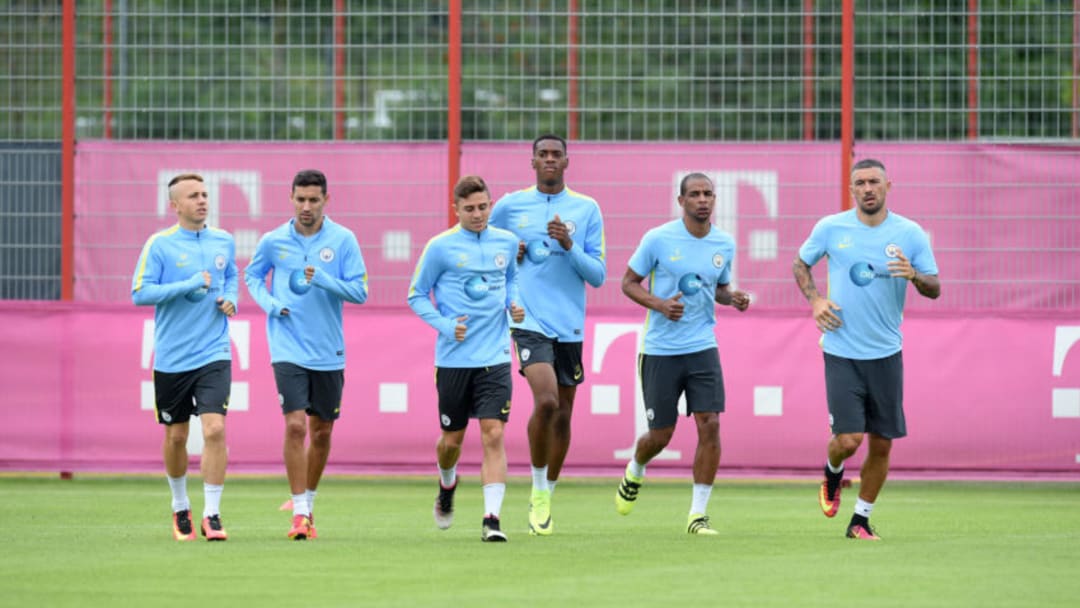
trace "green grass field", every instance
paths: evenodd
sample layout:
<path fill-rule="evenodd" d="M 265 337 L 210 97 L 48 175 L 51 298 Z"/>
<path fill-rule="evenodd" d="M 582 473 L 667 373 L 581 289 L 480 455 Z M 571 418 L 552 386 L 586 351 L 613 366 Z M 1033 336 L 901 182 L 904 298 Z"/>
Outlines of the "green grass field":
<path fill-rule="evenodd" d="M 435 479 L 335 477 L 323 481 L 316 506 L 320 539 L 301 543 L 285 539 L 290 514 L 277 509 L 288 493 L 283 478 L 232 478 L 226 483 L 222 517 L 231 538 L 225 543 L 175 543 L 170 536 L 168 487 L 162 477 L 78 477 L 70 481 L 41 477 L 0 476 L 5 542 L 0 554 L 0 606 L 568 606 L 761 606 L 1076 606 L 1080 593 L 1080 483 L 889 482 L 872 517 L 883 543 L 857 542 L 842 537 L 856 493 L 848 489 L 838 518 L 827 520 L 818 511 L 814 482 L 719 480 L 709 507 L 719 537 L 691 537 L 684 530 L 690 495 L 687 481 L 648 479 L 634 512 L 625 518 L 613 513 L 614 479 L 565 480 L 553 500 L 555 535 L 542 539 L 527 535 L 528 480 L 513 479 L 501 515 L 509 544 L 480 543 L 481 495 L 477 477 L 465 477 L 458 491 L 455 526 L 442 532 L 432 524 Z M 201 482 L 190 483 L 194 514 L 202 512 Z"/>

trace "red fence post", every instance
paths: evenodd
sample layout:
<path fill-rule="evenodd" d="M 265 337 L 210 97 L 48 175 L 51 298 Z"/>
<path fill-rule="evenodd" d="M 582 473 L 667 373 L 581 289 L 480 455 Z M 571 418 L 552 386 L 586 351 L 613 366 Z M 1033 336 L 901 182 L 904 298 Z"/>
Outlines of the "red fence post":
<path fill-rule="evenodd" d="M 854 0 L 842 0 L 841 73 L 841 185 L 841 209 L 851 209 L 851 197 L 849 193 L 850 171 L 854 150 L 854 30 L 855 26 L 854 15 Z"/>

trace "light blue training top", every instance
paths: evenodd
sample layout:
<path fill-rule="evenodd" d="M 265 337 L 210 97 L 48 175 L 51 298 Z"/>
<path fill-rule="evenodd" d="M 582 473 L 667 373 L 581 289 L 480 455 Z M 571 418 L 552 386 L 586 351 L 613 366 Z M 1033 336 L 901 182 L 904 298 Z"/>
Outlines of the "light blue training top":
<path fill-rule="evenodd" d="M 864 360 L 885 358 L 899 352 L 903 346 L 900 328 L 908 283 L 907 279 L 890 277 L 887 262 L 895 258 L 898 249 L 907 257 L 917 272 L 937 276 L 938 269 L 927 234 L 918 224 L 890 210 L 882 223 L 874 227 L 868 226 L 859 220 L 854 209 L 846 211 L 819 220 L 799 252 L 800 259 L 811 267 L 823 257 L 828 256 L 828 297 L 842 309 L 836 312 L 843 324 L 836 330 L 823 333 L 822 348 L 826 353 L 847 358 Z"/>
<path fill-rule="evenodd" d="M 344 369 L 346 360 L 343 324 L 343 302 L 362 304 L 368 299 L 368 276 L 359 245 L 353 232 L 324 216 L 320 230 L 311 236 L 303 236 L 295 230 L 295 218 L 267 233 L 260 239 L 253 257 L 244 274 L 244 280 L 254 300 L 267 314 L 267 334 L 272 363 L 287 362 L 309 369 L 324 371 Z M 303 279 L 304 268 L 310 264 L 316 269 L 310 284 Z M 265 277 L 272 271 L 269 289 Z M 285 308 L 289 311 L 287 317 L 281 314 Z"/>
<path fill-rule="evenodd" d="M 198 231 L 183 229 L 178 224 L 154 234 L 147 240 L 139 257 L 132 281 L 132 299 L 135 305 L 155 305 L 154 356 L 153 370 L 174 373 L 195 370 L 217 360 L 231 360 L 228 319 L 218 307 L 218 297 L 237 304 L 239 280 L 235 257 L 235 243 L 233 237 L 224 230 L 206 227 Z M 211 274 L 211 284 L 208 290 L 204 288 L 203 270 Z"/>
<path fill-rule="evenodd" d="M 583 342 L 586 297 L 585 282 L 597 288 L 602 286 L 606 277 L 605 244 L 603 221 L 598 204 L 591 198 L 566 188 L 557 194 L 544 194 L 534 186 L 507 194 L 494 205 L 489 224 L 510 231 L 527 244 L 528 252 L 520 267 L 521 292 L 526 316 L 523 322 L 511 326 L 536 332 L 564 343 Z M 573 244 L 569 252 L 547 235 L 547 224 L 556 214 L 566 224 Z"/>
<path fill-rule="evenodd" d="M 672 321 L 659 312 L 649 309 L 646 318 L 643 353 L 651 355 L 677 355 L 697 352 L 717 347 L 715 332 L 715 292 L 718 285 L 730 284 L 731 268 L 735 253 L 735 241 L 730 235 L 714 226 L 706 236 L 697 238 L 687 230 L 681 218 L 651 229 L 647 232 L 628 262 L 630 270 L 649 279 L 649 293 L 666 300 L 679 292 L 683 294 L 680 299 L 684 306 L 684 315 L 677 321 Z"/>
<path fill-rule="evenodd" d="M 510 336 L 507 310 L 511 303 L 521 306 L 518 292 L 516 259 L 518 240 L 512 233 L 490 226 L 478 233 L 463 229 L 459 225 L 436 235 L 426 245 L 418 261 L 408 292 L 408 304 L 423 320 L 438 331 L 435 350 L 435 366 L 451 368 L 478 368 L 510 362 Z M 462 342 L 455 341 L 457 318 L 467 316 L 463 323 L 468 329 Z"/>

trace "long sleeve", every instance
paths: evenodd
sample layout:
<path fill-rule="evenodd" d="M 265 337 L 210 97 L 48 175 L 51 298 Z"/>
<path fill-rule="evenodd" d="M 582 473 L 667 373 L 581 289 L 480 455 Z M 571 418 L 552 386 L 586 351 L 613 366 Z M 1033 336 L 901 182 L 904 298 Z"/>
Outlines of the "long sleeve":
<path fill-rule="evenodd" d="M 201 271 L 196 271 L 188 280 L 162 284 L 158 282 L 162 274 L 162 259 L 152 237 L 145 246 L 137 264 L 132 286 L 132 300 L 135 305 L 157 305 L 197 289 L 205 283 Z"/>
<path fill-rule="evenodd" d="M 438 258 L 430 251 L 433 247 L 433 242 L 429 242 L 418 261 L 408 292 L 408 304 L 421 319 L 434 328 L 442 335 L 448 338 L 453 338 L 457 320 L 442 316 L 431 300 L 431 292 L 441 273 Z"/>
<path fill-rule="evenodd" d="M 270 232 L 260 240 L 255 253 L 251 261 L 244 271 L 244 280 L 251 295 L 257 305 L 269 315 L 278 316 L 283 307 L 280 302 L 275 299 L 266 285 L 266 277 L 272 267 L 271 258 L 272 249 Z"/>
<path fill-rule="evenodd" d="M 226 268 L 224 272 L 224 281 L 222 298 L 226 301 L 232 302 L 238 313 L 239 311 L 239 272 L 235 256 L 235 242 L 230 239 L 230 249 Z"/>
<path fill-rule="evenodd" d="M 361 251 L 354 236 L 345 241 L 345 250 L 343 251 L 342 278 L 335 277 L 326 272 L 316 271 L 312 280 L 313 286 L 327 290 L 342 299 L 355 304 L 363 304 L 368 299 L 368 277 Z"/>
<path fill-rule="evenodd" d="M 577 273 L 589 284 L 598 288 L 602 286 L 606 278 L 606 248 L 602 217 L 597 210 L 588 226 L 588 231 L 582 247 L 575 240 L 574 245 L 568 253 L 571 264 Z"/>

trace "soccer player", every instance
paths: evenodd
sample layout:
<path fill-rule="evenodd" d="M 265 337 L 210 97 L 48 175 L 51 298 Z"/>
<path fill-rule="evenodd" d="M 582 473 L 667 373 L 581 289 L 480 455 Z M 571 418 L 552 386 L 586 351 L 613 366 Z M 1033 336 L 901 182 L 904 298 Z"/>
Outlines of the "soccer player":
<path fill-rule="evenodd" d="M 741 312 L 748 309 L 751 300 L 745 292 L 731 289 L 731 267 L 735 252 L 735 239 L 710 223 L 715 203 L 714 185 L 703 173 L 690 173 L 681 180 L 678 201 L 684 215 L 648 231 L 631 257 L 622 282 L 622 292 L 633 301 L 648 309 L 643 349 L 638 362 L 649 430 L 637 440 L 635 450 L 615 495 L 616 512 L 626 516 L 632 510 L 645 477 L 646 465 L 669 444 L 676 426 L 680 394 L 686 396 L 686 414 L 694 416 L 698 439 L 693 465 L 693 490 L 687 525 L 689 534 L 715 535 L 706 512 L 721 454 L 718 414 L 725 409 L 725 391 L 715 332 L 715 304 L 729 305 Z M 649 276 L 649 290 L 641 283 Z"/>
<path fill-rule="evenodd" d="M 517 305 L 517 238 L 510 232 L 487 226 L 492 206 L 488 187 L 479 176 L 463 176 L 454 187 L 454 207 L 459 224 L 429 240 L 420 256 L 408 292 L 408 303 L 418 316 L 438 331 L 435 349 L 435 375 L 441 431 L 436 450 L 441 484 L 434 506 L 434 521 L 440 529 L 449 529 L 453 520 L 453 498 L 458 483 L 456 469 L 469 418 L 479 419 L 483 451 L 481 472 L 484 506 L 481 539 L 486 542 L 505 542 L 507 537 L 500 527 L 499 515 L 504 496 L 507 465 L 503 437 L 510 410 L 512 384 L 508 314 L 520 324 L 526 312 Z"/>
<path fill-rule="evenodd" d="M 204 487 L 204 506 L 200 533 L 210 541 L 223 541 L 228 538 L 220 517 L 220 503 L 227 463 L 225 421 L 231 385 L 231 353 L 228 318 L 236 313 L 238 285 L 234 238 L 225 231 L 207 226 L 208 196 L 202 177 L 196 174 L 179 174 L 168 182 L 169 203 L 177 216 L 177 225 L 153 234 L 143 246 L 133 277 L 132 298 L 135 305 L 154 305 L 154 378 L 156 418 L 165 428 L 162 455 L 172 495 L 173 535 L 177 541 L 195 540 L 187 487 L 189 417 L 199 415 L 204 442 L 201 465 Z"/>
<path fill-rule="evenodd" d="M 260 239 L 250 265 L 245 269 L 244 280 L 254 300 L 267 314 L 267 333 L 272 366 L 285 423 L 283 454 L 292 500 L 292 521 L 287 537 L 298 541 L 318 536 L 313 520 L 313 507 L 319 483 L 328 460 L 334 423 L 340 416 L 346 359 L 342 315 L 344 301 L 362 305 L 368 298 L 367 271 L 355 234 L 324 214 L 329 198 L 326 175 L 316 170 L 302 170 L 294 176 L 290 198 L 296 216 Z M 266 276 L 272 272 L 269 289 Z"/>
<path fill-rule="evenodd" d="M 834 517 L 839 508 L 845 460 L 853 455 L 869 434 L 869 449 L 862 466 L 859 495 L 845 536 L 853 539 L 880 540 L 868 522 L 876 499 L 887 478 L 892 440 L 907 435 L 902 401 L 903 391 L 902 338 L 900 328 L 908 282 L 912 283 L 919 294 L 935 300 L 940 294 L 938 269 L 927 235 L 918 224 L 886 208 L 886 198 L 891 186 L 884 165 L 876 159 L 864 159 L 854 164 L 850 176 L 850 189 L 856 208 L 825 217 L 816 223 L 792 265 L 797 284 L 809 302 L 817 328 L 823 332 L 821 343 L 824 353 L 826 390 L 832 436 L 829 442 L 823 480 L 819 490 L 819 504 L 826 517 Z M 811 274 L 811 267 L 826 255 L 828 259 L 829 296 L 819 294 Z"/>
<path fill-rule="evenodd" d="M 533 141 L 531 162 L 536 174 L 536 186 L 507 194 L 496 204 L 491 216 L 491 225 L 513 231 L 519 239 L 518 260 L 521 265 L 521 296 L 526 315 L 523 322 L 511 324 L 521 373 L 526 377 L 532 393 L 534 409 L 528 423 L 532 480 L 529 515 L 530 535 L 549 535 L 553 532 L 551 498 L 569 448 L 571 436 L 571 418 L 577 386 L 585 380 L 582 361 L 585 308 L 585 283 L 600 288 L 606 277 L 605 244 L 602 215 L 596 201 L 567 187 L 563 176 L 569 164 L 566 142 L 558 135 L 544 134 Z"/>

